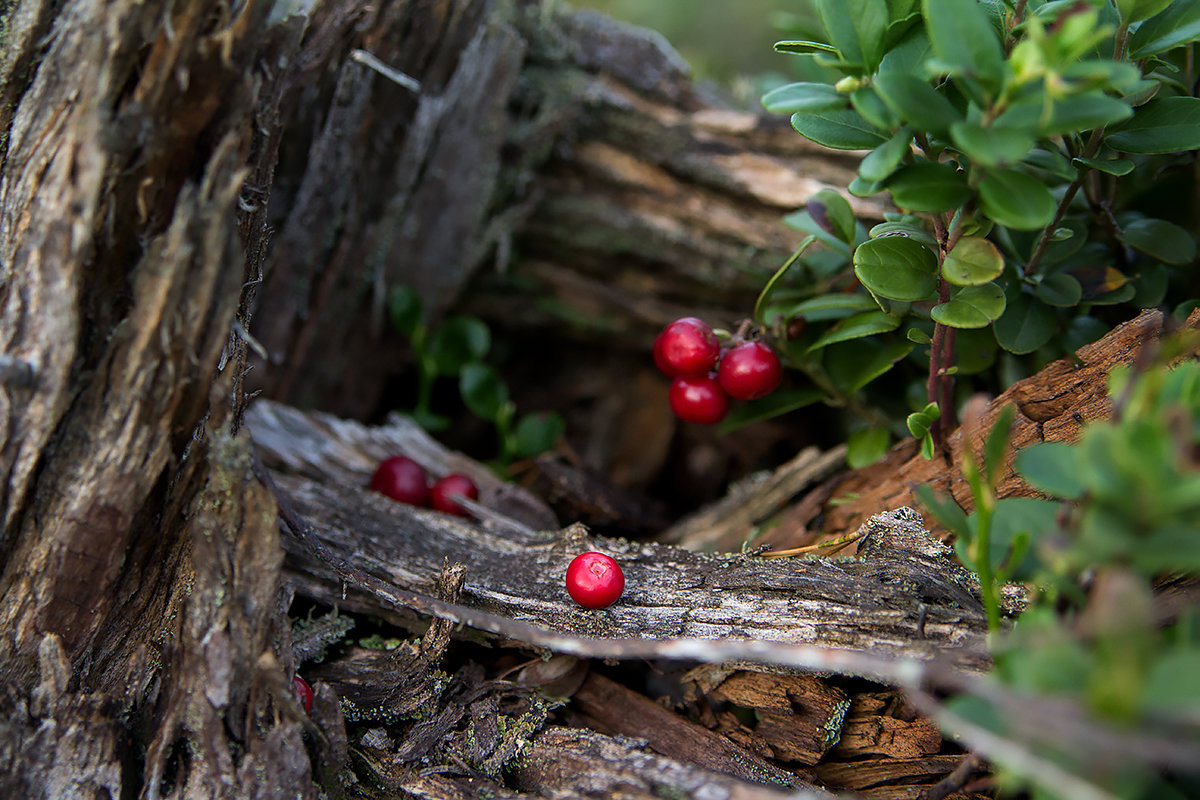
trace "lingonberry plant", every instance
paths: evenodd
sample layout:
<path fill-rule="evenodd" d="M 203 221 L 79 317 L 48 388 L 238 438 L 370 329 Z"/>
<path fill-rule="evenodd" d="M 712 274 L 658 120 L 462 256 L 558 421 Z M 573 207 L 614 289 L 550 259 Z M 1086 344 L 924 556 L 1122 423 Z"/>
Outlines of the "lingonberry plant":
<path fill-rule="evenodd" d="M 925 363 L 923 398 L 909 428 L 924 441 L 927 454 L 955 419 L 954 375 L 995 370 L 1000 384 L 1015 371 L 1068 354 L 1107 331 L 1097 307 L 1169 305 L 1180 316 L 1195 306 L 1196 283 L 1185 269 L 1196 260 L 1193 149 L 1200 147 L 1200 110 L 1192 45 L 1200 36 L 1200 2 L 1186 0 L 815 0 L 823 30 L 806 39 L 779 42 L 776 50 L 800 55 L 835 78 L 786 84 L 763 96 L 769 111 L 789 113 L 795 131 L 825 147 L 868 151 L 848 192 L 861 198 L 887 191 L 898 210 L 866 230 L 843 195 L 830 189 L 820 192 L 787 221 L 827 247 L 784 265 L 761 296 L 754 320 L 769 330 L 786 361 L 811 377 L 816 391 L 792 397 L 786 408 L 820 399 L 847 405 L 866 384 L 907 360 Z M 775 290 L 793 263 L 808 272 L 806 286 Z M 870 435 L 874 447 L 886 447 L 887 436 Z"/>
<path fill-rule="evenodd" d="M 609 556 L 598 552 L 586 552 L 574 558 L 568 567 L 566 574 L 566 586 L 569 594 L 580 606 L 590 609 L 601 609 L 612 605 L 622 594 L 625 583 L 623 572 L 617 562 Z"/>
<path fill-rule="evenodd" d="M 468 476 L 458 473 L 452 473 L 437 480 L 430 488 L 429 494 L 430 504 L 434 509 L 446 513 L 461 516 L 468 516 L 468 511 L 458 503 L 459 497 L 477 501 L 479 494 L 477 486 Z"/>

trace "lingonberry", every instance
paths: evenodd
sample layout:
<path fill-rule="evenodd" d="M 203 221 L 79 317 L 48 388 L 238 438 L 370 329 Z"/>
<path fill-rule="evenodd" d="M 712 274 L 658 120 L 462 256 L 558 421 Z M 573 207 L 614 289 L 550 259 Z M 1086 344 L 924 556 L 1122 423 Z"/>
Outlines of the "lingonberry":
<path fill-rule="evenodd" d="M 730 399 L 721 386 L 717 378 L 710 375 L 676 377 L 670 387 L 668 397 L 670 407 L 676 416 L 683 421 L 701 424 L 714 424 L 722 420 L 730 409 Z"/>
<path fill-rule="evenodd" d="M 311 713 L 314 696 L 313 690 L 306 680 L 296 674 L 293 678 L 293 687 L 298 699 L 304 707 L 306 713 Z"/>
<path fill-rule="evenodd" d="M 461 496 L 471 500 L 476 500 L 479 494 L 477 486 L 468 476 L 458 473 L 454 473 L 437 480 L 430 489 L 429 496 L 432 508 L 445 513 L 468 517 L 468 511 L 458 503 L 456 498 Z"/>
<path fill-rule="evenodd" d="M 679 318 L 666 326 L 656 339 L 654 347 L 655 361 L 660 370 L 670 377 L 704 374 L 714 367 L 720 355 L 720 344 L 711 327 L 703 321 L 693 317 Z"/>
<path fill-rule="evenodd" d="M 615 560 L 604 554 L 596 552 L 586 552 L 573 559 L 566 572 L 566 585 L 569 594 L 579 605 L 589 609 L 599 609 L 607 607 L 614 603 L 622 594 L 625 582 L 623 572 Z"/>
<path fill-rule="evenodd" d="M 770 346 L 758 341 L 751 341 L 739 345 L 726 352 L 722 358 L 718 371 L 719 382 L 724 391 L 734 398 L 748 400 L 760 398 L 769 394 L 779 386 L 782 378 L 782 368 L 778 357 Z"/>
<path fill-rule="evenodd" d="M 381 462 L 373 475 L 370 488 L 398 501 L 421 507 L 427 505 L 429 494 L 426 472 L 420 464 L 404 456 L 393 456 Z"/>

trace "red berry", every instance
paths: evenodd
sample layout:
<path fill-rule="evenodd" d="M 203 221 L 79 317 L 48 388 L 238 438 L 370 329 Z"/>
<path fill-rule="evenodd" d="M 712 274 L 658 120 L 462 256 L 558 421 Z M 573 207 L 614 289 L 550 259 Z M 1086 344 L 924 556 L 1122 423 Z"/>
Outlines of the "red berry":
<path fill-rule="evenodd" d="M 394 456 L 383 461 L 376 470 L 371 481 L 370 488 L 398 501 L 421 507 L 427 505 L 429 494 L 426 472 L 418 463 L 404 456 Z"/>
<path fill-rule="evenodd" d="M 668 398 L 671 409 L 678 418 L 684 421 L 701 424 L 714 424 L 722 420 L 730 409 L 730 399 L 723 390 L 717 378 L 710 375 L 676 377 L 670 387 Z"/>
<path fill-rule="evenodd" d="M 772 348 L 762 342 L 752 341 L 734 347 L 723 356 L 718 372 L 719 382 L 724 391 L 734 398 L 748 400 L 760 398 L 769 394 L 779 386 L 782 378 L 782 368 L 778 357 Z"/>
<path fill-rule="evenodd" d="M 600 609 L 611 605 L 621 596 L 625 582 L 623 573 L 616 561 L 604 554 L 596 552 L 586 552 L 576 557 L 569 566 L 566 573 L 566 584 L 569 595 L 580 605 L 590 609 Z"/>
<path fill-rule="evenodd" d="M 477 500 L 479 493 L 477 487 L 471 479 L 465 475 L 456 473 L 445 476 L 434 483 L 430 490 L 430 503 L 434 509 L 445 513 L 468 517 L 468 511 L 460 505 L 455 498 L 461 496 L 471 500 Z"/>
<path fill-rule="evenodd" d="M 711 327 L 701 320 L 691 317 L 686 317 L 674 321 L 664 328 L 657 338 L 654 346 L 655 360 L 660 370 L 670 377 L 704 374 L 714 367 L 720 355 L 720 345 Z"/>
<path fill-rule="evenodd" d="M 293 687 L 298 699 L 304 707 L 306 713 L 311 713 L 314 696 L 313 690 L 306 680 L 296 674 L 293 678 Z"/>

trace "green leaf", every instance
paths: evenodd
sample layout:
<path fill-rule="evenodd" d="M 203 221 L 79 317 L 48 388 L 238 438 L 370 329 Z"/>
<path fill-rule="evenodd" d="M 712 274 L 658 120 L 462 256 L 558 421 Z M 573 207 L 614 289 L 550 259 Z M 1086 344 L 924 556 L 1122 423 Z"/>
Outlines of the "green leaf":
<path fill-rule="evenodd" d="M 881 131 L 890 131 L 901 123 L 888 105 L 882 100 L 872 86 L 865 86 L 858 89 L 851 94 L 852 107 L 871 125 Z"/>
<path fill-rule="evenodd" d="M 803 136 L 821 145 L 835 149 L 850 150 L 867 150 L 872 149 L 885 141 L 885 137 L 856 111 L 849 109 L 797 113 L 792 116 L 791 122 L 794 129 Z"/>
<path fill-rule="evenodd" d="M 818 296 L 792 305 L 782 305 L 770 308 L 766 315 L 769 321 L 773 314 L 778 314 L 786 320 L 797 318 L 803 318 L 809 321 L 817 321 L 846 318 L 857 312 L 878 309 L 877 304 L 870 296 L 858 293 L 838 293 Z"/>
<path fill-rule="evenodd" d="M 1142 265 L 1132 282 L 1136 293 L 1130 300 L 1131 304 L 1139 308 L 1148 308 L 1160 306 L 1167 291 L 1169 280 L 1169 273 L 1166 265 L 1155 262 L 1150 262 Z"/>
<path fill-rule="evenodd" d="M 916 487 L 914 494 L 919 503 L 943 526 L 961 537 L 967 534 L 967 516 L 952 496 L 933 490 L 928 484 L 923 484 Z"/>
<path fill-rule="evenodd" d="M 1000 169 L 987 172 L 978 183 L 982 212 L 1000 225 L 1017 230 L 1034 230 L 1046 226 L 1053 220 L 1056 208 L 1055 200 L 1049 189 L 1040 181 L 1024 173 L 1009 169 Z"/>
<path fill-rule="evenodd" d="M 1028 446 L 1018 452 L 1014 463 L 1016 470 L 1030 486 L 1050 496 L 1068 500 L 1077 500 L 1083 495 L 1084 487 L 1077 477 L 1078 467 L 1075 447 L 1061 442 L 1046 442 Z"/>
<path fill-rule="evenodd" d="M 1131 160 L 1117 158 L 1109 159 L 1100 159 L 1077 157 L 1071 160 L 1075 167 L 1085 167 L 1098 170 L 1107 174 L 1115 176 L 1124 176 L 1133 170 L 1135 165 Z"/>
<path fill-rule="evenodd" d="M 458 315 L 447 318 L 433 333 L 430 338 L 428 351 L 436 366 L 437 374 L 447 376 L 457 375 L 467 364 L 482 360 L 489 350 L 491 341 L 489 329 L 482 321 L 474 317 Z"/>
<path fill-rule="evenodd" d="M 994 567 L 998 567 L 1009 555 L 1010 550 L 1019 538 L 1026 536 L 1036 541 L 1039 537 L 1057 529 L 1056 520 L 1060 509 L 1058 503 L 1043 499 L 1027 498 L 1007 498 L 997 501 L 992 517 L 989 547 L 989 557 Z M 1009 565 L 1009 573 L 1018 577 L 1026 577 L 1030 569 L 1021 565 Z"/>
<path fill-rule="evenodd" d="M 937 243 L 933 236 L 923 227 L 905 222 L 897 221 L 893 222 L 883 222 L 873 227 L 869 233 L 870 239 L 891 237 L 893 236 L 911 239 L 932 249 L 937 249 Z"/>
<path fill-rule="evenodd" d="M 1128 41 L 1130 60 L 1138 60 L 1161 53 L 1179 46 L 1200 40 L 1200 4 L 1190 0 L 1177 0 L 1169 8 L 1144 22 L 1133 32 Z"/>
<path fill-rule="evenodd" d="M 1006 350 L 1016 354 L 1026 354 L 1038 349 L 1049 341 L 1057 328 L 1057 319 L 1053 309 L 1039 302 L 1031 295 L 1021 292 L 1018 287 L 1014 296 L 1008 296 L 1005 313 L 992 325 L 998 344 Z"/>
<path fill-rule="evenodd" d="M 934 320 L 950 327 L 970 329 L 984 327 L 1001 316 L 1005 308 L 1005 297 L 1003 289 L 995 283 L 988 283 L 977 286 L 967 286 L 956 290 L 948 302 L 934 306 L 930 313 Z"/>
<path fill-rule="evenodd" d="M 935 421 L 940 418 L 941 413 L 937 403 L 928 403 L 921 411 L 910 414 L 906 419 L 906 424 L 911 434 L 916 438 L 921 438 L 927 434 Z"/>
<path fill-rule="evenodd" d="M 800 210 L 787 215 L 783 219 L 784 224 L 801 231 L 811 234 L 831 249 L 848 258 L 850 251 L 849 246 L 820 225 L 807 210 Z M 801 243 L 801 247 L 806 247 L 806 240 Z"/>
<path fill-rule="evenodd" d="M 464 403 L 471 412 L 482 419 L 494 421 L 500 414 L 503 406 L 510 400 L 507 387 L 494 369 L 487 365 L 477 363 L 467 365 L 460 373 L 459 387 Z"/>
<path fill-rule="evenodd" d="M 397 286 L 392 289 L 388 296 L 388 310 L 391 321 L 396 330 L 407 338 L 412 339 L 421 323 L 422 309 L 420 297 L 412 288 L 405 286 Z"/>
<path fill-rule="evenodd" d="M 1154 100 L 1138 108 L 1131 119 L 1111 128 L 1105 139 L 1106 144 L 1116 150 L 1136 154 L 1156 154 L 1181 152 L 1200 148 L 1200 98 L 1180 96 Z"/>
<path fill-rule="evenodd" d="M 1170 650 L 1158 658 L 1150 669 L 1143 688 L 1144 705 L 1163 714 L 1178 715 L 1182 718 L 1195 720 L 1200 709 L 1200 689 L 1197 685 L 1196 676 L 1200 674 L 1200 647 L 1194 646 Z"/>
<path fill-rule="evenodd" d="M 514 433 L 516 458 L 530 458 L 552 449 L 565 430 L 565 422 L 559 414 L 552 412 L 539 412 L 524 416 L 517 423 Z"/>
<path fill-rule="evenodd" d="M 995 126 L 1000 127 L 1017 128 L 1035 133 L 1043 137 L 1098 129 L 1130 118 L 1135 113 L 1128 103 L 1109 96 L 1097 89 L 1087 92 L 1056 99 L 1048 103 L 1041 98 L 1015 103 L 996 119 Z"/>
<path fill-rule="evenodd" d="M 951 164 L 921 161 L 900 168 L 885 182 L 885 187 L 892 195 L 894 203 L 899 207 L 910 211 L 923 212 L 935 212 L 955 208 L 961 205 L 972 195 L 965 177 Z"/>
<path fill-rule="evenodd" d="M 946 256 L 942 268 L 943 277 L 950 283 L 957 286 L 973 286 L 987 283 L 1000 276 L 1004 268 L 1003 256 L 992 242 L 982 237 L 968 236 L 961 238 Z"/>
<path fill-rule="evenodd" d="M 805 111 L 820 111 L 847 107 L 847 98 L 835 90 L 833 86 L 823 83 L 799 82 L 781 86 L 763 95 L 761 102 L 766 110 L 773 113 L 793 113 Z"/>
<path fill-rule="evenodd" d="M 1036 297 L 1047 305 L 1058 307 L 1073 307 L 1079 304 L 1082 298 L 1082 288 L 1078 280 L 1068 273 L 1055 273 L 1044 277 L 1037 285 L 1035 289 Z"/>
<path fill-rule="evenodd" d="M 802 54 L 807 54 L 815 52 L 830 53 L 838 53 L 837 48 L 829 44 L 822 42 L 807 40 L 787 40 L 774 43 L 774 50 L 781 53 Z"/>
<path fill-rule="evenodd" d="M 953 125 L 963 119 L 963 115 L 946 97 L 931 86 L 928 82 L 908 73 L 896 71 L 881 72 L 875 79 L 875 85 L 883 101 L 904 120 L 911 123 L 919 130 L 943 134 Z"/>
<path fill-rule="evenodd" d="M 852 245 L 855 239 L 856 223 L 854 213 L 848 202 L 834 189 L 822 189 L 810 197 L 806 203 L 806 209 L 812 218 L 820 227 L 848 245 Z"/>
<path fill-rule="evenodd" d="M 847 61 L 864 65 L 867 74 L 875 71 L 882 53 L 882 45 L 889 21 L 888 9 L 886 0 L 817 0 L 818 13 L 829 37 Z"/>
<path fill-rule="evenodd" d="M 1171 0 L 1115 0 L 1115 4 L 1121 15 L 1122 22 L 1129 25 L 1157 15 L 1171 4 Z"/>
<path fill-rule="evenodd" d="M 821 401 L 825 399 L 822 391 L 812 388 L 789 390 L 779 390 L 764 398 L 748 402 L 737 407 L 719 424 L 718 431 L 722 435 L 730 433 L 753 423 L 773 418 Z"/>
<path fill-rule="evenodd" d="M 992 89 L 998 88 L 1004 79 L 1004 56 L 996 30 L 985 7 L 976 0 L 923 0 L 922 6 L 925 25 L 935 54 L 947 67 L 952 75 L 975 79 Z"/>
<path fill-rule="evenodd" d="M 989 484 L 995 486 L 999 479 L 999 471 L 1003 464 L 1003 458 L 1008 449 L 1012 424 L 1015 411 L 1015 406 L 1008 404 L 1001 410 L 987 435 L 984 448 L 983 461 L 986 479 Z"/>
<path fill-rule="evenodd" d="M 856 248 L 854 254 L 855 273 L 859 279 L 873 294 L 894 300 L 912 302 L 931 298 L 937 289 L 937 259 L 931 251 L 911 239 L 897 237 L 887 237 L 867 241 Z"/>
<path fill-rule="evenodd" d="M 1068 324 L 1060 339 L 1064 351 L 1068 353 L 1074 353 L 1082 347 L 1096 341 L 1108 332 L 1109 328 L 1105 323 L 1089 315 L 1084 315 L 1073 318 Z"/>
<path fill-rule="evenodd" d="M 808 352 L 813 352 L 831 344 L 888 332 L 896 329 L 900 323 L 900 316 L 890 315 L 878 310 L 859 313 L 845 319 L 828 330 L 808 348 Z"/>
<path fill-rule="evenodd" d="M 957 147 L 974 161 L 985 166 L 994 167 L 1019 162 L 1033 149 L 1035 142 L 1033 136 L 1022 130 L 997 126 L 983 127 L 973 122 L 960 121 L 953 124 L 950 129 L 951 138 Z"/>
<path fill-rule="evenodd" d="M 1180 227 L 1164 220 L 1143 218 L 1125 225 L 1117 236 L 1119 240 L 1140 251 L 1168 264 L 1179 265 L 1189 264 L 1196 258 L 1197 250 L 1195 241 L 1187 231 Z"/>
<path fill-rule="evenodd" d="M 891 440 L 890 431 L 884 427 L 874 427 L 857 430 L 848 437 L 846 458 L 847 464 L 851 469 L 859 469 L 873 464 L 886 454 Z"/>
<path fill-rule="evenodd" d="M 912 351 L 913 343 L 906 341 L 883 342 L 879 339 L 859 338 L 827 347 L 822 357 L 822 364 L 830 379 L 841 393 L 850 394 L 857 391 L 884 374 Z"/>
<path fill-rule="evenodd" d="M 859 175 L 865 180 L 876 182 L 883 181 L 891 174 L 910 150 L 913 139 L 913 130 L 905 125 L 894 136 L 873 150 L 860 162 Z"/>
<path fill-rule="evenodd" d="M 816 234 L 811 234 L 803 240 L 797 249 L 774 274 L 760 293 L 754 305 L 753 318 L 761 324 L 766 321 L 764 315 L 765 307 L 783 277 L 798 260 L 807 249 L 817 238 Z"/>

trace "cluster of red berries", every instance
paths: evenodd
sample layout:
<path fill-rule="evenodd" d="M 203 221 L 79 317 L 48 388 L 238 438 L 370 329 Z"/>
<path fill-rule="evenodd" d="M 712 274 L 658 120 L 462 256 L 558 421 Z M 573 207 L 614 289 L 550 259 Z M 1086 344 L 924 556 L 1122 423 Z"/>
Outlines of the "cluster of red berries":
<path fill-rule="evenodd" d="M 782 368 L 778 357 L 770 346 L 760 341 L 743 341 L 724 349 L 710 325 L 697 318 L 685 317 L 668 324 L 654 341 L 654 360 L 660 371 L 673 379 L 669 394 L 669 402 L 673 412 L 680 420 L 702 424 L 715 424 L 725 417 L 731 407 L 731 398 L 749 400 L 765 397 L 778 387 L 782 379 Z"/>
<path fill-rule="evenodd" d="M 468 476 L 458 473 L 450 474 L 437 480 L 430 486 L 425 469 L 415 461 L 405 456 L 393 456 L 381 462 L 372 477 L 370 488 L 400 502 L 419 507 L 431 507 L 437 511 L 462 516 L 468 516 L 467 510 L 460 505 L 455 498 L 462 497 L 472 500 L 478 499 L 478 488 Z"/>

